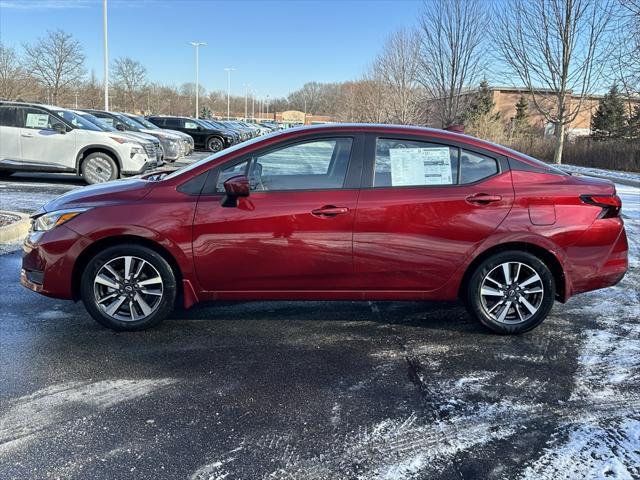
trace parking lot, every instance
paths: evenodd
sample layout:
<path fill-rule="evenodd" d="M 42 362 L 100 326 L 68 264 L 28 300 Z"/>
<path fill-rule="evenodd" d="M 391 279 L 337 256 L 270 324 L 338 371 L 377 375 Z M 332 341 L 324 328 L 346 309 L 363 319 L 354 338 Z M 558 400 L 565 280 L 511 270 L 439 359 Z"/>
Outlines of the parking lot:
<path fill-rule="evenodd" d="M 329 479 L 506 478 L 555 479 L 559 469 L 570 478 L 640 478 L 640 301 L 637 288 L 640 281 L 640 190 L 618 185 L 630 244 L 630 270 L 619 286 L 572 298 L 566 305 L 556 304 L 549 318 L 535 331 L 510 338 L 491 334 L 469 318 L 461 305 L 411 302 L 231 302 L 201 305 L 176 314 L 159 328 L 139 333 L 117 333 L 100 327 L 86 313 L 82 305 L 38 296 L 17 284 L 21 253 L 13 246 L 0 256 L 0 363 L 0 478 L 157 479 Z M 2 209 L 30 212 L 48 200 L 83 184 L 77 177 L 20 174 L 0 182 Z"/>

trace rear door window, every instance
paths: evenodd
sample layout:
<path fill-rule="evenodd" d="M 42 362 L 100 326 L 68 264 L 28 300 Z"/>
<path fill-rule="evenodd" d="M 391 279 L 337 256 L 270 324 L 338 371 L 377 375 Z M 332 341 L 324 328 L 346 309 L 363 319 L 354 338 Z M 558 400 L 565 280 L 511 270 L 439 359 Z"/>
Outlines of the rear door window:
<path fill-rule="evenodd" d="M 419 141 L 394 139 L 378 139 L 376 146 L 375 164 L 374 187 L 419 186 L 427 186 L 450 185 L 457 183 L 458 160 L 458 148 L 449 146 Z"/>

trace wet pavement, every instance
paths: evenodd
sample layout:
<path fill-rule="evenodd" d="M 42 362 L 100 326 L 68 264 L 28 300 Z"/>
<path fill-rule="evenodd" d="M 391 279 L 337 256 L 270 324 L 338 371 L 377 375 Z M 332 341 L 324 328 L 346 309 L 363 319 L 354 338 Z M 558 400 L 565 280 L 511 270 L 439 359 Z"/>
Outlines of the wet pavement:
<path fill-rule="evenodd" d="M 621 187 L 631 248 L 631 270 L 619 286 L 572 298 L 566 305 L 556 304 L 549 318 L 536 330 L 517 337 L 495 336 L 470 319 L 460 304 L 405 302 L 228 302 L 202 305 L 177 313 L 151 332 L 119 333 L 102 328 L 87 315 L 82 305 L 39 296 L 18 285 L 20 251 L 0 254 L 0 479 L 370 479 L 531 478 L 640 478 L 640 301 L 637 288 L 640 278 L 638 189 Z M 12 209 L 26 211 L 44 196 L 79 186 L 71 178 L 22 196 Z M 9 187 L 23 192 L 32 187 Z"/>

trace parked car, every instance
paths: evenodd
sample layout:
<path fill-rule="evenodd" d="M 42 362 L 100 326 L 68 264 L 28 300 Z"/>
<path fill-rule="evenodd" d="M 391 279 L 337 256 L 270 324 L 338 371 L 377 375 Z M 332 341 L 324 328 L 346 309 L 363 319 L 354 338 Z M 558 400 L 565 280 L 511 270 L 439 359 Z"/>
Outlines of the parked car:
<path fill-rule="evenodd" d="M 219 130 L 225 135 L 230 136 L 232 140 L 229 145 L 230 146 L 240 142 L 241 138 L 240 134 L 235 130 L 229 128 L 213 120 L 209 119 L 197 119 L 201 122 L 214 129 Z"/>
<path fill-rule="evenodd" d="M 81 175 L 86 182 L 92 184 L 116 179 L 122 176 L 139 174 L 160 164 L 156 157 L 145 150 L 139 142 L 122 136 L 106 133 L 91 123 L 70 111 L 51 106 L 18 102 L 9 102 L 1 101 L 0 106 L 0 170 L 10 173 L 24 171 L 73 173 Z"/>
<path fill-rule="evenodd" d="M 129 131 L 145 133 L 157 138 L 162 146 L 163 159 L 169 162 L 174 162 L 185 155 L 184 143 L 181 137 L 175 134 L 158 129 L 151 129 L 120 112 L 106 112 L 99 110 L 84 110 L 102 119 L 108 121 L 115 120 L 112 125 L 117 128 Z"/>
<path fill-rule="evenodd" d="M 159 140 L 152 136 L 141 132 L 131 131 L 126 131 L 118 130 L 102 120 L 87 112 L 79 110 L 69 110 L 90 122 L 96 126 L 101 130 L 105 132 L 110 132 L 117 133 L 119 137 L 126 138 L 139 143 L 142 145 L 149 156 L 156 158 L 161 148 Z"/>
<path fill-rule="evenodd" d="M 333 125 L 287 130 L 241 144 L 180 169 L 73 191 L 50 202 L 33 216 L 33 227 L 25 242 L 20 282 L 31 290 L 61 299 L 82 299 L 89 313 L 101 324 L 116 330 L 138 330 L 158 324 L 170 313 L 178 297 L 186 307 L 204 300 L 464 300 L 472 316 L 494 331 L 507 334 L 526 332 L 542 322 L 557 299 L 562 302 L 579 293 L 617 284 L 628 270 L 627 240 L 614 184 L 605 180 L 570 175 L 521 153 L 461 134 L 433 129 L 376 125 Z"/>
<path fill-rule="evenodd" d="M 150 116 L 146 118 L 158 127 L 176 130 L 186 133 L 192 136 L 194 140 L 195 147 L 213 152 L 217 152 L 231 145 L 234 137 L 222 130 L 213 128 L 201 122 L 197 119 L 186 117 L 158 116 Z"/>
<path fill-rule="evenodd" d="M 165 152 L 161 141 L 156 137 L 147 132 L 143 132 L 139 127 L 131 124 L 126 117 L 114 112 L 109 112 L 93 109 L 82 109 L 81 111 L 92 114 L 93 115 L 104 123 L 120 131 L 145 135 L 145 138 L 152 139 L 156 145 L 158 158 L 164 160 Z"/>
<path fill-rule="evenodd" d="M 152 130 L 161 130 L 172 135 L 174 135 L 182 139 L 182 155 L 187 156 L 191 154 L 194 149 L 194 142 L 192 137 L 185 133 L 176 130 L 162 129 L 149 121 L 142 116 L 126 113 L 122 114 L 141 125 L 145 128 L 145 131 Z"/>

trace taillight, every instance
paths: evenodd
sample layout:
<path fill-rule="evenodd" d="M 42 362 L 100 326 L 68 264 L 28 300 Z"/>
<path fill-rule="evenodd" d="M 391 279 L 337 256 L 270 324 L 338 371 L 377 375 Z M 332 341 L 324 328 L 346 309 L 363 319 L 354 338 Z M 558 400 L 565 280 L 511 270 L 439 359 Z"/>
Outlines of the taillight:
<path fill-rule="evenodd" d="M 581 195 L 580 198 L 585 204 L 601 207 L 602 211 L 598 217 L 599 218 L 610 218 L 619 217 L 620 212 L 622 205 L 621 198 L 617 195 Z"/>

